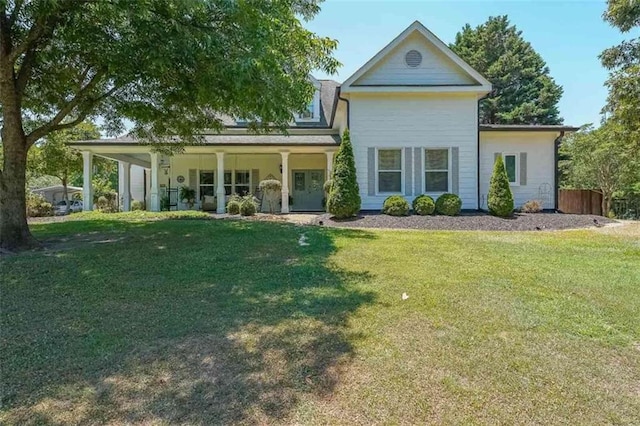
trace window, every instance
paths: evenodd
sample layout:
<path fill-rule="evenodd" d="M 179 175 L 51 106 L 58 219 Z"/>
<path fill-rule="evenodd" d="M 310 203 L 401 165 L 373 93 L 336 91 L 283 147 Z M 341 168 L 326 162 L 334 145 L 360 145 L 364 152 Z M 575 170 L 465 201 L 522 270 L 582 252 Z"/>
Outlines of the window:
<path fill-rule="evenodd" d="M 400 193 L 402 189 L 402 153 L 401 149 L 381 149 L 377 151 L 378 155 L 378 171 L 377 175 L 378 179 L 378 193 Z"/>
<path fill-rule="evenodd" d="M 515 154 L 503 154 L 503 158 L 505 167 L 510 184 L 518 185 L 518 171 L 519 167 L 518 160 L 518 156 Z"/>
<path fill-rule="evenodd" d="M 316 90 L 313 97 L 306 107 L 304 111 L 300 112 L 295 115 L 296 121 L 317 122 L 319 121 L 320 100 L 319 91 Z"/>
<path fill-rule="evenodd" d="M 199 188 L 200 194 L 199 198 L 202 199 L 205 195 L 214 196 L 215 194 L 214 175 L 213 171 L 200 170 Z"/>
<path fill-rule="evenodd" d="M 449 192 L 449 149 L 425 149 L 425 192 L 430 193 Z"/>
<path fill-rule="evenodd" d="M 224 171 L 224 183 L 225 195 L 229 195 L 233 194 L 244 195 L 248 194 L 250 191 L 250 172 L 245 170 L 237 170 L 233 171 Z"/>

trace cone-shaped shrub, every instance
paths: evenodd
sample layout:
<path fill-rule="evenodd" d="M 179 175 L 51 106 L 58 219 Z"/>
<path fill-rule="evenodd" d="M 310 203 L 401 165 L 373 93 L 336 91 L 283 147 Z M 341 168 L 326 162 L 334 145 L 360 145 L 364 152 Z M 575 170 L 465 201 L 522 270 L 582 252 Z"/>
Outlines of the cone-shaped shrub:
<path fill-rule="evenodd" d="M 513 196 L 511 191 L 507 174 L 503 161 L 502 156 L 497 156 L 494 167 L 490 183 L 487 202 L 488 210 L 491 215 L 502 217 L 508 217 L 513 213 L 514 207 L 514 203 Z"/>
<path fill-rule="evenodd" d="M 343 134 L 342 141 L 334 162 L 333 172 L 331 178 L 332 183 L 328 197 L 327 205 L 329 213 L 333 214 L 337 218 L 348 218 L 354 216 L 360 211 L 361 203 L 359 188 L 356 177 L 356 172 L 354 156 L 348 129 Z"/>

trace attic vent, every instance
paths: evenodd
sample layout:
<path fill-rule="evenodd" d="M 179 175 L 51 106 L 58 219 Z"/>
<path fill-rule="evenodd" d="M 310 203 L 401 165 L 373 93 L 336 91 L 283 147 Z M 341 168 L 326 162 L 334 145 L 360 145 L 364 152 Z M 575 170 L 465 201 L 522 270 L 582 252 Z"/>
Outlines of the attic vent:
<path fill-rule="evenodd" d="M 406 53 L 405 58 L 405 62 L 408 66 L 413 68 L 417 67 L 421 64 L 422 60 L 422 56 L 421 53 L 416 50 L 411 50 Z"/>

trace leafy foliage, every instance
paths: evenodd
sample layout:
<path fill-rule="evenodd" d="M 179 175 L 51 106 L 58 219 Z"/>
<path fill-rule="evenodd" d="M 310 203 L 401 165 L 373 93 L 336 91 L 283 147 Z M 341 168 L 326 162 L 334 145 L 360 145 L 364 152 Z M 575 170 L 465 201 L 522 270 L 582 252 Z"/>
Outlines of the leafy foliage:
<path fill-rule="evenodd" d="M 142 211 L 146 209 L 145 204 L 143 201 L 137 200 L 133 200 L 131 203 L 131 210 L 134 211 Z"/>
<path fill-rule="evenodd" d="M 462 202 L 458 195 L 449 193 L 446 193 L 439 196 L 435 203 L 435 211 L 439 214 L 451 216 L 455 216 L 459 214 L 461 210 Z"/>
<path fill-rule="evenodd" d="M 522 205 L 521 210 L 524 213 L 538 213 L 542 211 L 543 210 L 543 206 L 540 200 L 528 200 Z"/>
<path fill-rule="evenodd" d="M 410 207 L 408 203 L 405 198 L 399 195 L 393 195 L 386 198 L 383 205 L 382 213 L 392 216 L 405 216 L 409 214 Z"/>
<path fill-rule="evenodd" d="M 498 155 L 495 161 L 490 183 L 487 200 L 488 209 L 490 214 L 501 217 L 507 217 L 512 215 L 514 208 L 514 201 L 505 166 L 501 155 Z"/>
<path fill-rule="evenodd" d="M 54 212 L 53 205 L 47 201 L 43 196 L 29 192 L 27 195 L 27 216 L 32 217 L 37 217 L 52 216 Z"/>
<path fill-rule="evenodd" d="M 413 200 L 412 207 L 414 212 L 419 215 L 430 215 L 434 213 L 435 209 L 435 203 L 432 197 L 427 195 L 423 194 L 417 197 Z"/>
<path fill-rule="evenodd" d="M 236 195 L 232 195 L 228 201 L 226 206 L 226 210 L 228 214 L 235 215 L 240 214 L 240 209 L 242 202 L 242 198 Z"/>
<path fill-rule="evenodd" d="M 455 43 L 450 45 L 451 49 L 470 65 L 488 79 L 493 85 L 494 91 L 480 103 L 480 122 L 494 124 L 558 124 L 563 123 L 557 106 L 563 92 L 563 88 L 554 81 L 544 60 L 522 36 L 522 32 L 510 24 L 507 16 L 490 17 L 485 23 L 473 28 L 467 23 L 456 36 Z"/>
<path fill-rule="evenodd" d="M 337 218 L 348 218 L 354 216 L 360 211 L 361 201 L 356 175 L 355 163 L 352 144 L 351 145 L 349 130 L 344 131 L 341 144 L 335 158 L 333 171 L 327 203 L 328 211 Z"/>
<path fill-rule="evenodd" d="M 195 204 L 196 196 L 196 190 L 187 186 L 182 186 L 180 189 L 180 199 L 184 201 L 191 208 Z"/>
<path fill-rule="evenodd" d="M 626 138 L 621 126 L 612 121 L 607 121 L 600 128 L 595 129 L 591 126 L 585 126 L 580 131 L 565 138 L 559 151 L 568 159 L 561 162 L 560 166 L 564 171 L 564 180 L 561 186 L 582 189 L 599 189 L 603 195 L 602 209 L 604 215 L 611 210 L 611 202 L 615 191 L 623 191 L 632 187 L 640 182 L 640 158 L 632 152 L 628 145 L 634 143 Z"/>
<path fill-rule="evenodd" d="M 625 138 L 636 142 L 633 147 L 636 154 L 640 151 L 640 37 L 623 41 L 620 45 L 606 49 L 600 56 L 603 66 L 611 72 L 606 83 L 609 90 L 607 103 L 603 111 L 610 114 L 610 119 L 620 124 L 619 130 Z M 628 32 L 640 28 L 640 3 L 636 0 L 608 0 L 608 7 L 604 15 L 605 20 L 623 32 Z"/>

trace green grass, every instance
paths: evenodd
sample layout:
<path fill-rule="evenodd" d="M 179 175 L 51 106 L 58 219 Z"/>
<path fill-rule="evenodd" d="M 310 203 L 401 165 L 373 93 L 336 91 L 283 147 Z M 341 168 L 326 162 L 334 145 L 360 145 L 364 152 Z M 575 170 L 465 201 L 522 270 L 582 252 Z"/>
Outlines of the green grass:
<path fill-rule="evenodd" d="M 640 413 L 640 232 L 577 231 L 525 233 L 471 232 L 429 232 L 342 230 L 253 221 L 203 220 L 146 220 L 166 217 L 141 213 L 134 215 L 85 215 L 76 221 L 33 225 L 33 231 L 45 244 L 46 250 L 7 256 L 1 261 L 0 424 L 114 423 L 207 424 L 235 423 L 296 424 L 639 424 Z M 310 246 L 299 246 L 298 238 L 305 233 Z"/>

